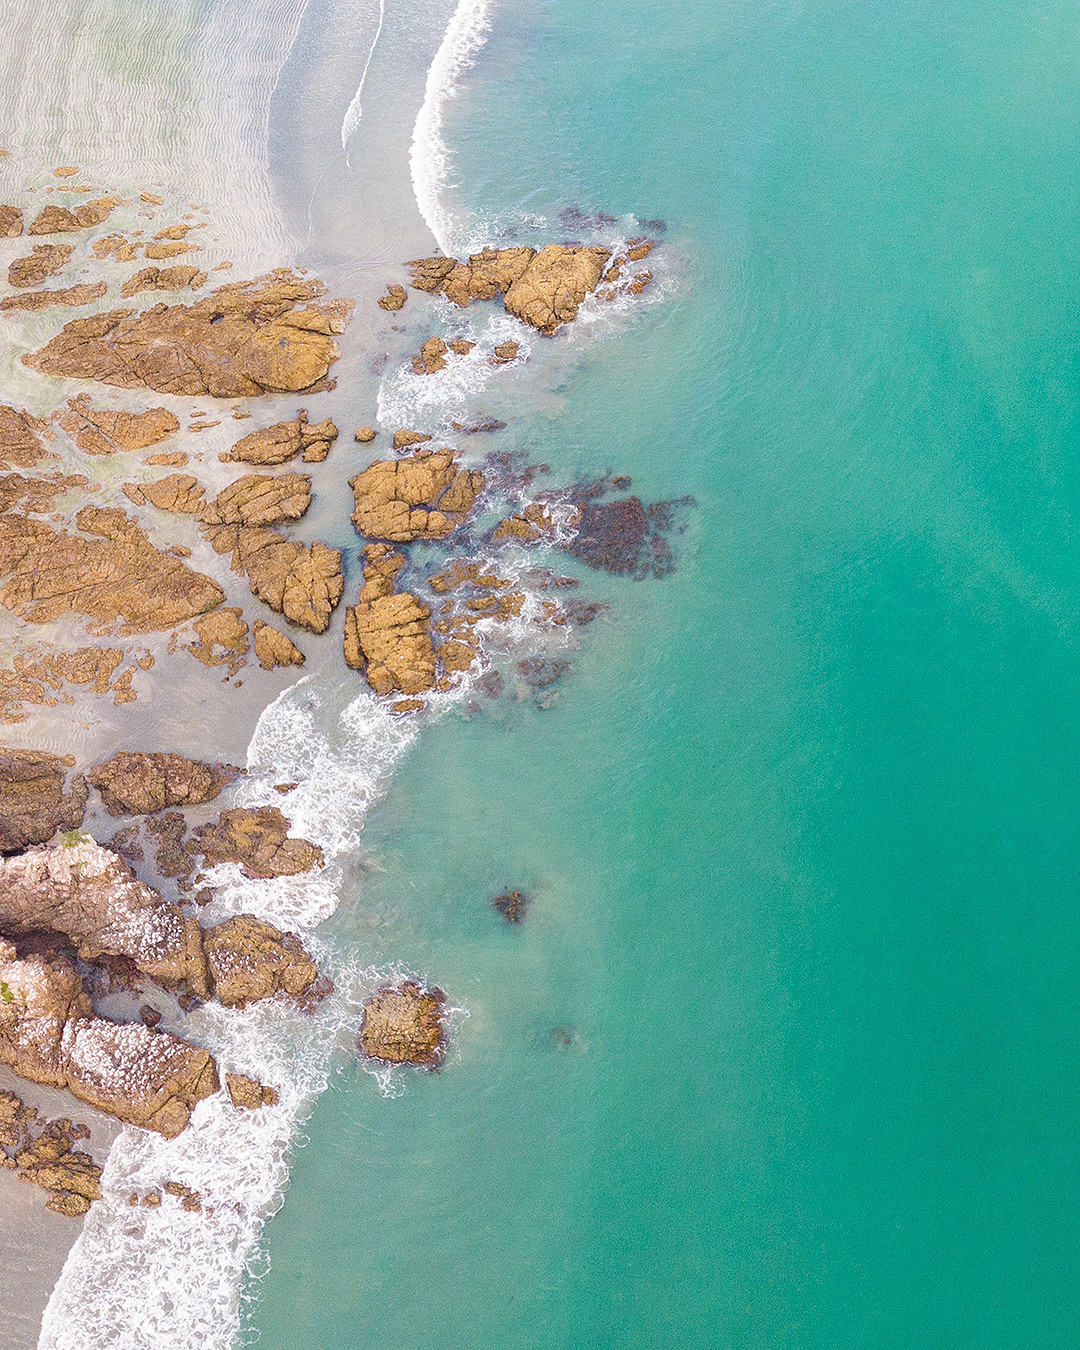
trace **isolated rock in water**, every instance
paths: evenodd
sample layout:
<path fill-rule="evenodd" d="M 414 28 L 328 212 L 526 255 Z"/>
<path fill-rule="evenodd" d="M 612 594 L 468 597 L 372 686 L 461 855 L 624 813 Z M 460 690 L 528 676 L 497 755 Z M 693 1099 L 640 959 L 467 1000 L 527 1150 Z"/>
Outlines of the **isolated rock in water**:
<path fill-rule="evenodd" d="M 359 1043 L 366 1056 L 386 1062 L 436 1068 L 443 1062 L 446 1049 L 444 1022 L 446 1015 L 446 995 L 438 988 L 424 989 L 415 981 L 407 980 L 398 986 L 381 988 L 365 1003 Z"/>
<path fill-rule="evenodd" d="M 10 238 L 22 236 L 23 228 L 23 214 L 21 209 L 10 205 L 0 205 L 0 237 Z"/>
<path fill-rule="evenodd" d="M 225 1077 L 226 1087 L 234 1106 L 247 1110 L 257 1109 L 265 1105 L 275 1105 L 279 1099 L 276 1091 L 247 1076 L 227 1073 Z"/>
<path fill-rule="evenodd" d="M 366 425 L 358 428 L 354 434 L 354 438 L 357 443 L 366 444 L 375 440 L 377 435 L 376 429 Z"/>
<path fill-rule="evenodd" d="M 255 281 L 224 286 L 190 306 L 159 304 L 141 314 L 124 308 L 71 322 L 41 350 L 23 357 L 24 364 L 47 375 L 96 380 L 125 388 L 145 387 L 178 395 L 229 397 L 253 396 L 268 392 L 301 392 L 325 388 L 329 368 L 341 352 L 329 334 L 343 332 L 351 305 L 346 302 L 311 303 L 326 293 L 322 284 L 279 271 Z"/>
<path fill-rule="evenodd" d="M 445 341 L 436 335 L 425 341 L 422 345 L 420 355 L 412 358 L 413 371 L 418 374 L 434 374 L 446 368 L 447 363 L 445 359 L 448 347 Z"/>
<path fill-rule="evenodd" d="M 58 416 L 58 423 L 74 440 L 80 449 L 91 455 L 109 455 L 140 450 L 161 442 L 180 430 L 180 421 L 165 408 L 151 408 L 139 414 L 123 410 L 94 408 L 85 394 L 69 400 L 67 410 Z"/>
<path fill-rule="evenodd" d="M 173 291 L 187 288 L 198 289 L 207 281 L 207 273 L 192 265 L 176 265 L 168 268 L 146 267 L 132 275 L 121 287 L 121 298 L 128 298 L 142 292 L 154 290 Z"/>
<path fill-rule="evenodd" d="M 204 938 L 208 969 L 215 997 L 225 1006 L 237 1007 L 282 993 L 299 999 L 310 990 L 317 978 L 318 972 L 299 939 L 293 934 L 280 932 L 274 925 L 243 913 L 205 931 Z"/>
<path fill-rule="evenodd" d="M 516 890 L 496 896 L 492 903 L 494 907 L 509 924 L 520 924 L 525 920 L 530 902 L 530 898 L 523 892 Z"/>
<path fill-rule="evenodd" d="M 349 481 L 354 493 L 355 509 L 352 518 L 358 532 L 369 538 L 403 542 L 418 539 L 442 539 L 462 523 L 474 506 L 485 482 L 482 471 L 461 468 L 452 450 L 419 450 L 398 460 L 377 461 Z"/>
<path fill-rule="evenodd" d="M 0 749 L 0 852 L 9 853 L 46 841 L 57 832 L 77 829 L 83 822 L 88 796 L 87 784 L 81 775 L 73 775 L 69 790 L 64 791 L 68 773 L 75 760 L 69 757 L 64 759 L 44 751 Z"/>
<path fill-rule="evenodd" d="M 311 476 L 304 474 L 288 473 L 276 476 L 251 474 L 240 477 L 223 489 L 213 501 L 206 503 L 200 512 L 200 520 L 207 525 L 263 526 L 297 520 L 305 514 L 311 503 Z"/>
<path fill-rule="evenodd" d="M 0 861 L 0 931 L 9 937 L 44 932 L 61 934 L 73 944 L 83 961 L 119 959 L 165 987 L 174 989 L 186 984 L 202 997 L 207 993 L 200 928 L 195 920 L 185 917 L 180 906 L 166 902 L 158 892 L 138 881 L 125 861 L 87 837 L 51 848 L 35 848 Z"/>
<path fill-rule="evenodd" d="M 59 289 L 30 291 L 7 297 L 0 301 L 0 312 L 24 311 L 33 312 L 55 306 L 79 306 L 93 302 L 106 294 L 108 288 L 105 282 L 82 284 L 67 288 Z"/>
<path fill-rule="evenodd" d="M 386 288 L 387 294 L 378 298 L 377 303 L 384 310 L 393 312 L 401 309 L 407 301 L 407 293 L 404 287 L 395 283 L 388 283 Z"/>
<path fill-rule="evenodd" d="M 434 688 L 436 678 L 435 655 L 429 628 L 430 609 L 413 594 L 395 591 L 395 578 L 406 560 L 385 543 L 364 547 L 364 584 L 357 605 L 346 610 L 344 640 L 345 661 L 352 668 L 362 671 L 371 687 L 380 695 L 398 692 L 412 696 Z"/>
<path fill-rule="evenodd" d="M 247 575 L 251 592 L 290 622 L 316 633 L 324 632 L 343 593 L 341 552 L 317 542 L 309 546 L 290 540 L 266 528 L 227 526 L 203 526 L 203 532 L 218 553 L 232 552 L 232 570 Z"/>
<path fill-rule="evenodd" d="M 322 849 L 307 840 L 288 836 L 290 822 L 277 807 L 265 806 L 256 809 L 238 808 L 222 811 L 217 822 L 196 829 L 188 846 L 189 852 L 202 854 L 210 865 L 236 861 L 246 877 L 257 879 L 266 879 L 305 872 L 324 863 Z"/>
<path fill-rule="evenodd" d="M 505 364 L 516 359 L 520 351 L 520 346 L 516 341 L 508 340 L 495 346 L 493 360 L 495 364 Z"/>
<path fill-rule="evenodd" d="M 49 278 L 59 273 L 67 266 L 74 251 L 74 245 L 39 244 L 34 246 L 30 254 L 13 260 L 8 266 L 8 282 L 14 287 L 29 287 L 41 285 Z"/>
<path fill-rule="evenodd" d="M 76 523 L 91 539 L 52 528 L 44 523 L 10 515 L 0 516 L 0 574 L 12 577 L 0 590 L 0 603 L 29 622 L 50 622 L 69 612 L 85 614 L 101 625 L 121 624 L 120 633 L 127 635 L 170 629 L 218 606 L 225 598 L 220 586 L 176 558 L 154 548 L 144 532 L 119 509 L 86 506 L 77 514 Z"/>
<path fill-rule="evenodd" d="M 30 467 L 44 457 L 45 451 L 38 434 L 46 424 L 25 412 L 6 405 L 0 405 L 0 467 Z"/>
<path fill-rule="evenodd" d="M 542 250 L 505 294 L 505 307 L 511 314 L 546 334 L 552 334 L 563 324 L 573 321 L 583 300 L 598 285 L 610 254 L 607 249 L 572 245 L 549 245 Z"/>
<path fill-rule="evenodd" d="M 320 462 L 325 459 L 331 444 L 337 438 L 338 430 L 332 420 L 328 419 L 316 424 L 308 424 L 306 411 L 301 411 L 293 420 L 280 422 L 266 428 L 249 433 L 234 445 L 229 453 L 221 456 L 222 460 L 261 465 L 276 465 L 287 462 L 302 453 L 305 462 Z"/>
<path fill-rule="evenodd" d="M 90 782 L 101 794 L 107 810 L 114 816 L 125 814 L 147 814 L 171 807 L 203 804 L 216 798 L 224 786 L 234 781 L 241 771 L 232 765 L 210 764 L 189 759 L 175 753 L 120 751 L 106 762 L 89 770 Z"/>
<path fill-rule="evenodd" d="M 12 944 L 0 942 L 0 1062 L 22 1077 L 51 1086 L 69 1088 L 78 1098 L 120 1119 L 174 1137 L 186 1127 L 194 1104 L 218 1089 L 216 1066 L 208 1052 L 176 1037 L 155 1032 L 140 1024 L 119 1025 L 95 1016 L 76 969 L 66 957 L 32 955 L 20 961 Z"/>
<path fill-rule="evenodd" d="M 305 656 L 283 632 L 260 620 L 256 620 L 253 626 L 253 638 L 255 654 L 263 670 L 304 664 Z"/>

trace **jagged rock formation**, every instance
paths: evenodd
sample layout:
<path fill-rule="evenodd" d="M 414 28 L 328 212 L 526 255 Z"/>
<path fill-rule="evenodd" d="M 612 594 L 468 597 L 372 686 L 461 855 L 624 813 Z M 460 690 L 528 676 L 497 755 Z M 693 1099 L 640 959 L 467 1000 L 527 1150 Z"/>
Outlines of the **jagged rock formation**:
<path fill-rule="evenodd" d="M 228 453 L 220 456 L 223 461 L 233 461 L 261 465 L 276 465 L 285 463 L 302 453 L 304 462 L 322 462 L 327 456 L 331 444 L 337 438 L 338 429 L 330 418 L 316 424 L 308 424 L 306 411 L 301 411 L 296 417 L 250 433 L 237 442 Z"/>
<path fill-rule="evenodd" d="M 135 273 L 125 281 L 121 289 L 121 298 L 128 298 L 139 293 L 152 290 L 173 291 L 188 288 L 193 290 L 201 288 L 207 279 L 207 273 L 192 265 L 176 265 L 168 268 L 146 267 Z"/>
<path fill-rule="evenodd" d="M 255 655 L 264 670 L 305 664 L 305 656 L 284 633 L 260 620 L 256 620 L 253 626 L 253 640 Z"/>
<path fill-rule="evenodd" d="M 482 471 L 461 468 L 453 451 L 424 449 L 397 460 L 377 461 L 348 481 L 354 492 L 355 508 L 352 518 L 356 531 L 369 538 L 397 542 L 444 538 L 462 523 L 474 506 L 485 484 Z"/>
<path fill-rule="evenodd" d="M 92 1201 L 101 1198 L 100 1178 L 102 1170 L 89 1155 L 75 1148 L 76 1141 L 87 1138 L 90 1131 L 84 1126 L 75 1126 L 66 1118 L 50 1121 L 42 1120 L 37 1110 L 28 1106 L 14 1093 L 0 1090 L 0 1165 L 16 1171 L 17 1178 L 39 1186 L 51 1192 L 46 1208 L 71 1217 L 79 1217 L 87 1212 Z"/>
<path fill-rule="evenodd" d="M 320 283 L 279 270 L 255 281 L 224 286 L 190 306 L 159 304 L 144 312 L 121 309 L 70 322 L 45 347 L 22 358 L 25 365 L 48 375 L 95 380 L 125 388 L 146 387 L 171 394 L 224 397 L 252 396 L 268 392 L 301 392 L 324 388 L 330 367 L 341 351 L 329 335 L 342 332 L 351 306 L 346 302 L 314 303 L 326 292 Z"/>
<path fill-rule="evenodd" d="M 309 546 L 288 539 L 268 529 L 253 527 L 222 526 L 207 528 L 205 532 L 218 553 L 232 552 L 232 570 L 247 575 L 251 592 L 290 622 L 315 633 L 322 633 L 328 628 L 332 613 L 342 596 L 344 584 L 341 568 L 341 552 L 317 542 Z"/>
<path fill-rule="evenodd" d="M 21 236 L 23 232 L 23 214 L 21 209 L 10 205 L 0 205 L 0 237 L 12 238 Z"/>
<path fill-rule="evenodd" d="M 496 542 L 515 541 L 527 544 L 549 542 L 555 538 L 559 524 L 549 504 L 542 502 L 532 502 L 522 509 L 501 521 L 492 532 L 491 538 Z M 576 529 L 580 522 L 581 506 L 570 505 L 564 527 L 568 532 Z"/>
<path fill-rule="evenodd" d="M 383 309 L 390 312 L 399 311 L 407 301 L 407 292 L 404 287 L 396 283 L 388 283 L 386 287 L 386 294 L 378 298 L 377 303 Z"/>
<path fill-rule="evenodd" d="M 21 854 L 0 860 L 0 932 L 10 938 L 44 932 L 61 935 L 72 944 L 82 960 L 120 963 L 119 968 L 132 967 L 168 989 L 186 986 L 203 998 L 207 993 L 201 931 L 197 922 L 185 916 L 180 906 L 167 903 L 158 892 L 138 881 L 125 861 L 86 836 L 53 848 L 32 848 Z"/>
<path fill-rule="evenodd" d="M 0 1061 L 21 1077 L 51 1086 L 68 1088 L 78 1099 L 123 1120 L 174 1138 L 186 1127 L 195 1104 L 218 1089 L 216 1063 L 207 1051 L 177 1037 L 149 1029 L 141 1024 L 120 1025 L 95 1016 L 76 969 L 66 957 L 33 954 L 20 961 L 12 944 L 0 941 Z"/>
<path fill-rule="evenodd" d="M 435 655 L 429 629 L 430 608 L 411 593 L 395 591 L 395 579 L 406 560 L 386 544 L 365 546 L 364 584 L 357 604 L 345 611 L 344 658 L 350 667 L 362 671 L 371 687 L 382 696 L 396 691 L 413 696 L 433 688 L 436 681 Z"/>
<path fill-rule="evenodd" d="M 199 512 L 200 521 L 207 526 L 234 525 L 244 527 L 264 526 L 298 520 L 306 513 L 312 500 L 310 475 L 287 473 L 275 476 L 252 474 L 242 476 L 223 489 L 213 501 L 205 504 Z"/>
<path fill-rule="evenodd" d="M 226 1088 L 235 1107 L 251 1110 L 257 1109 L 265 1105 L 276 1105 L 279 1099 L 277 1091 L 247 1076 L 227 1073 L 225 1077 Z"/>
<path fill-rule="evenodd" d="M 54 306 L 79 306 L 91 303 L 105 295 L 108 288 L 105 282 L 79 284 L 71 287 L 51 290 L 30 291 L 7 297 L 0 301 L 0 312 L 26 311 L 35 312 Z"/>
<path fill-rule="evenodd" d="M 216 584 L 175 557 L 155 549 L 144 532 L 119 509 L 86 506 L 76 515 L 76 524 L 90 539 L 13 515 L 0 515 L 0 574 L 11 578 L 0 590 L 0 603 L 29 622 L 49 622 L 68 612 L 85 614 L 103 626 L 119 622 L 122 635 L 168 630 L 221 604 L 225 595 Z"/>
<path fill-rule="evenodd" d="M 45 423 L 25 412 L 6 405 L 0 405 L 0 467 L 30 468 L 47 454 L 38 434 L 45 427 Z"/>
<path fill-rule="evenodd" d="M 264 806 L 256 809 L 236 808 L 221 812 L 218 821 L 196 829 L 188 846 L 189 852 L 202 854 L 209 865 L 238 862 L 244 875 L 250 878 L 264 879 L 301 873 L 324 864 L 322 849 L 307 840 L 289 836 L 289 821 L 277 807 Z"/>
<path fill-rule="evenodd" d="M 13 260 L 8 266 L 8 280 L 10 285 L 21 288 L 41 285 L 49 278 L 59 273 L 67 266 L 74 251 L 74 245 L 39 244 L 34 246 L 30 254 Z"/>
<path fill-rule="evenodd" d="M 407 980 L 396 986 L 382 987 L 365 1003 L 359 1041 L 363 1052 L 371 1058 L 394 1064 L 410 1064 L 430 1068 L 437 1068 L 445 1058 L 446 1044 L 444 1022 L 447 1010 L 445 993 L 436 988 L 424 989 L 415 981 Z"/>
<path fill-rule="evenodd" d="M 79 205 L 74 212 L 56 205 L 46 206 L 30 224 L 27 233 L 31 235 L 45 235 L 68 232 L 74 232 L 101 224 L 107 219 L 113 208 L 121 203 L 121 199 L 114 197 L 104 197 Z"/>
<path fill-rule="evenodd" d="M 478 299 L 490 300 L 501 294 L 507 311 L 548 336 L 575 318 L 583 300 L 600 282 L 611 251 L 598 247 L 568 244 L 547 246 L 538 253 L 530 248 L 486 249 L 461 263 L 441 256 L 411 261 L 414 289 L 442 293 L 455 304 L 463 307 Z"/>
<path fill-rule="evenodd" d="M 83 822 L 88 796 L 87 784 L 81 775 L 73 775 L 67 788 L 68 773 L 75 761 L 42 751 L 2 749 L 0 753 L 0 852 L 9 853 L 49 840 L 57 831 L 76 830 Z"/>
<path fill-rule="evenodd" d="M 205 931 L 204 942 L 207 965 L 216 998 L 225 1006 L 237 1007 L 281 993 L 299 999 L 310 992 L 318 977 L 318 971 L 298 938 L 250 915 L 241 914 Z"/>
<path fill-rule="evenodd" d="M 82 394 L 68 401 L 67 410 L 57 416 L 58 423 L 85 453 L 98 456 L 137 451 L 161 442 L 180 430 L 180 421 L 165 408 L 152 408 L 138 414 L 123 410 L 93 408 L 88 395 Z"/>
<path fill-rule="evenodd" d="M 106 762 L 91 769 L 88 776 L 92 785 L 101 793 L 104 804 L 111 815 L 146 814 L 172 807 L 202 804 L 214 799 L 242 772 L 234 766 L 219 763 L 211 764 L 189 759 L 176 753 L 120 751 Z"/>
<path fill-rule="evenodd" d="M 227 679 L 235 676 L 246 664 L 246 657 L 250 647 L 248 636 L 249 630 L 242 617 L 242 611 L 236 607 L 222 607 L 195 621 L 192 626 L 198 639 L 185 649 L 200 662 L 208 667 L 227 666 Z"/>

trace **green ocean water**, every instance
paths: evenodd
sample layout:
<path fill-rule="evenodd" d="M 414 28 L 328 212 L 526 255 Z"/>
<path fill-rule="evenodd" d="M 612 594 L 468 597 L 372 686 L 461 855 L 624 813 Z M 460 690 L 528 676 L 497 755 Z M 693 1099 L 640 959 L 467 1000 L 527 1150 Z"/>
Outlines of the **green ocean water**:
<path fill-rule="evenodd" d="M 443 985 L 462 1008 L 449 1064 L 389 1097 L 346 1056 L 309 1122 L 283 1208 L 267 1228 L 270 1270 L 252 1292 L 260 1346 L 371 1350 L 714 1350 L 1050 1350 L 1078 1345 L 1078 853 L 1080 494 L 1077 464 L 1080 56 L 1075 7 L 1056 0 L 759 3 L 502 0 L 490 40 L 451 111 L 459 205 L 479 221 L 579 205 L 666 218 L 679 289 L 585 351 L 558 391 L 562 410 L 528 418 L 517 443 L 565 479 L 615 468 L 646 498 L 697 497 L 673 577 L 637 582 L 580 573 L 611 612 L 588 628 L 554 707 L 505 701 L 425 729 L 369 818 L 363 844 L 377 867 L 355 883 L 336 928 L 378 963 L 397 961 Z M 527 924 L 510 929 L 489 904 L 508 885 L 535 893 Z"/>

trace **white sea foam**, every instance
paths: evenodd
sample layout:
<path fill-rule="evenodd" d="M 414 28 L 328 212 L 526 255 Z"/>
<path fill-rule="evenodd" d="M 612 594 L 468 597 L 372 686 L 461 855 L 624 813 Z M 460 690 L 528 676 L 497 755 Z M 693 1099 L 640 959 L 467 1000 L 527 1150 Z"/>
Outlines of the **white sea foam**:
<path fill-rule="evenodd" d="M 450 187 L 451 156 L 443 134 L 447 106 L 456 93 L 459 81 L 487 40 L 493 0 L 460 0 L 447 28 L 441 45 L 428 71 L 424 100 L 416 120 L 410 153 L 410 167 L 414 191 L 419 210 L 443 252 L 450 255 L 460 243 L 458 226 L 447 199 Z"/>
<path fill-rule="evenodd" d="M 356 92 L 347 110 L 342 124 L 341 133 L 342 149 L 347 152 L 349 143 L 358 128 L 362 115 L 364 86 L 384 27 L 386 15 L 386 0 L 379 0 L 379 17 L 378 22 Z"/>

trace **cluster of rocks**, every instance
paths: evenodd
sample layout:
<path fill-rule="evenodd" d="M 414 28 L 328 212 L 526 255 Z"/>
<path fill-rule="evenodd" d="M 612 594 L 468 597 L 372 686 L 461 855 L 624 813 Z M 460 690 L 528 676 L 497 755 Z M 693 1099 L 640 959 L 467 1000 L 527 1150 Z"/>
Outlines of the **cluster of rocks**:
<path fill-rule="evenodd" d="M 36 1109 L 27 1105 L 16 1094 L 0 1089 L 0 1164 L 16 1172 L 18 1179 L 41 1187 L 49 1192 L 46 1208 L 69 1217 L 78 1217 L 87 1212 L 92 1201 L 101 1198 L 101 1169 L 89 1154 L 76 1148 L 76 1143 L 89 1137 L 90 1131 L 85 1125 L 75 1125 L 68 1119 L 44 1120 Z"/>

